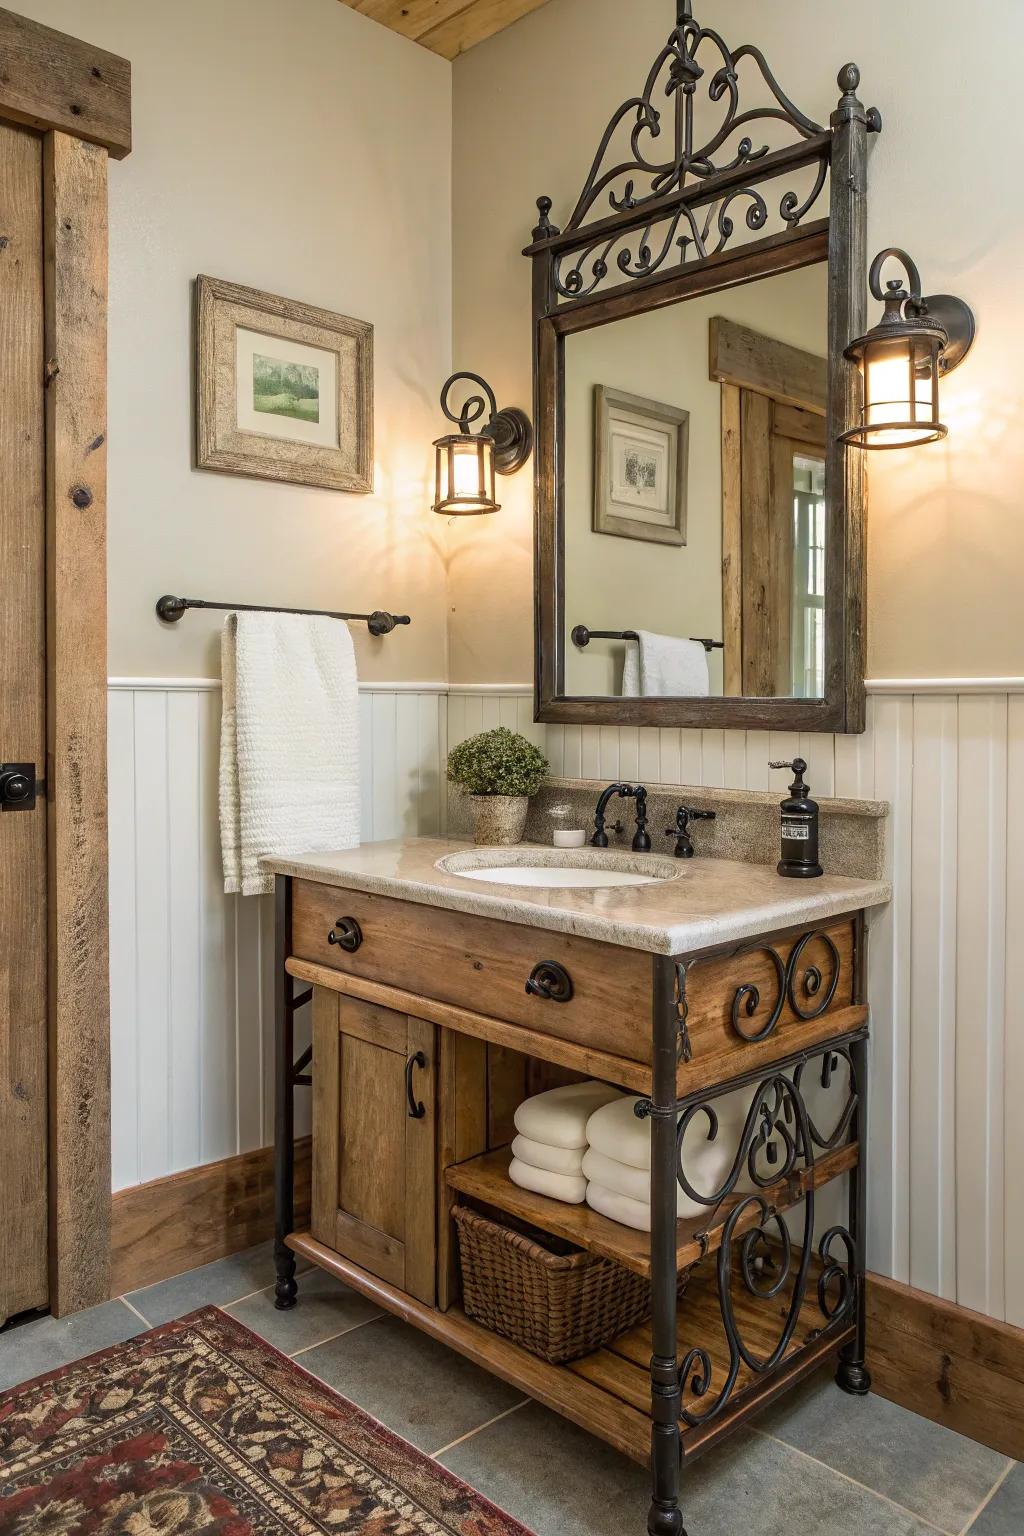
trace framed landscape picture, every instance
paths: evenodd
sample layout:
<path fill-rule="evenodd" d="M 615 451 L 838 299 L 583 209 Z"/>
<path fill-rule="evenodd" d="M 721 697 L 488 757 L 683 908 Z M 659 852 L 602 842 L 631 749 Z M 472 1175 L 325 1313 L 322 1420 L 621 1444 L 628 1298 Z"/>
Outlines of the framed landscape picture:
<path fill-rule="evenodd" d="M 197 277 L 196 372 L 197 378 L 196 463 L 201 468 L 354 492 L 373 491 L 373 327 L 369 323 L 214 278 Z"/>
<path fill-rule="evenodd" d="M 595 429 L 593 530 L 598 533 L 678 546 L 686 544 L 689 411 L 600 385 L 594 387 L 594 421 Z"/>

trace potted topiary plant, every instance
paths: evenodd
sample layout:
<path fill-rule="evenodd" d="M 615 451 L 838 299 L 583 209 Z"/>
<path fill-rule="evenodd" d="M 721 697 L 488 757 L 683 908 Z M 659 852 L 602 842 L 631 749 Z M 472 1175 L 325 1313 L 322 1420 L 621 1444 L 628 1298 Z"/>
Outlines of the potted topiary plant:
<path fill-rule="evenodd" d="M 453 748 L 448 757 L 448 779 L 462 788 L 469 796 L 473 820 L 474 842 L 478 845 L 509 846 L 521 841 L 525 828 L 529 796 L 537 791 L 549 771 L 549 764 L 541 752 L 523 736 L 503 726 L 471 737 Z"/>

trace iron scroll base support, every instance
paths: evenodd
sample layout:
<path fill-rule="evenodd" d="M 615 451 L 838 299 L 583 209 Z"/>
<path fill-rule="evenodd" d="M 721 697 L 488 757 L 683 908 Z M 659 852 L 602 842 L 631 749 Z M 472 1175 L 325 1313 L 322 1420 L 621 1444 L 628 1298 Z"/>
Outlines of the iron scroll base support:
<path fill-rule="evenodd" d="M 291 945 L 291 884 L 289 878 L 280 875 L 275 878 L 275 1111 L 274 1190 L 275 1220 L 274 1253 L 276 1276 L 274 1305 L 279 1310 L 290 1310 L 297 1304 L 296 1259 L 286 1240 L 294 1229 L 294 1090 L 297 1085 L 309 1086 L 312 1080 L 307 1070 L 313 1053 L 307 1049 L 297 1062 L 294 1058 L 294 1014 L 312 1000 L 312 989 L 293 997 L 292 984 L 285 967 Z"/>

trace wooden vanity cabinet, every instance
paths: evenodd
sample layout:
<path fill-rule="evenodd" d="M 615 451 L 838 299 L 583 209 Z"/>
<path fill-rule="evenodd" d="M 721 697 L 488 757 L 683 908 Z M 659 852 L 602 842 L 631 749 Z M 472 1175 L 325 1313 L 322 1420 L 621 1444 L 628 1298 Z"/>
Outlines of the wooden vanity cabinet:
<path fill-rule="evenodd" d="M 428 1022 L 318 987 L 313 996 L 313 1050 L 316 1069 L 313 1080 L 312 1232 L 315 1239 L 389 1284 L 429 1305 L 435 1302 L 437 1028 Z"/>
<path fill-rule="evenodd" d="M 705 1351 L 715 1391 L 727 1380 L 725 1407 L 709 1416 L 693 1370 L 680 1385 L 680 1456 L 688 1461 L 838 1351 L 852 1391 L 862 1391 L 864 1186 L 860 1155 L 867 1042 L 863 915 L 855 910 L 687 955 L 667 957 L 283 876 L 278 890 L 278 1093 L 278 1289 L 280 1305 L 294 1299 L 293 1253 L 320 1265 L 380 1305 L 474 1360 L 643 1463 L 651 1456 L 651 1365 L 656 1327 L 648 1321 L 568 1366 L 548 1364 L 473 1320 L 463 1309 L 452 1205 L 465 1202 L 518 1230 L 538 1230 L 654 1281 L 668 1255 L 649 1238 L 582 1206 L 570 1206 L 521 1190 L 508 1177 L 514 1110 L 524 1098 L 579 1075 L 598 1077 L 656 1102 L 702 1106 L 742 1085 L 760 1095 L 776 1143 L 756 1200 L 742 1183 L 711 1206 L 676 1222 L 675 1269 L 685 1284 L 677 1309 L 676 1364 L 694 1350 Z M 769 1262 L 785 1211 L 794 1232 L 814 1216 L 814 1194 L 841 1176 L 849 1179 L 847 1233 L 839 1225 L 789 1254 L 786 1291 L 732 1288 L 732 1301 L 723 1306 L 720 1273 L 736 1275 L 745 1238 Z M 292 1230 L 291 1093 L 310 1081 L 313 1089 L 312 1230 Z M 851 1085 L 839 1118 L 815 1125 L 817 1080 L 833 1076 Z M 573 984 L 567 1001 L 540 995 L 526 983 L 542 961 L 558 962 Z M 313 999 L 312 1069 L 295 1060 L 292 1015 Z M 723 1272 L 718 1252 L 734 1254 Z"/>

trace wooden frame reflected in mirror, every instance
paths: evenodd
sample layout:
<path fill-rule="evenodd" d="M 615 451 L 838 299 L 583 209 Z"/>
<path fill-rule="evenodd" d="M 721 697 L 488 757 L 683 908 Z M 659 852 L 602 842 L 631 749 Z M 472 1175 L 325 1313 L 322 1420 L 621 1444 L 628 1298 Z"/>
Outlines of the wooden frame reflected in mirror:
<path fill-rule="evenodd" d="M 865 604 L 865 494 L 863 458 L 837 440 L 860 412 L 861 377 L 842 351 L 866 322 L 866 140 L 881 120 L 858 100 L 859 70 L 849 64 L 838 74 L 842 96 L 827 128 L 816 125 L 784 96 L 758 50 L 746 47 L 730 52 L 720 36 L 687 19 L 676 28 L 651 70 L 643 95 L 631 99 L 612 117 L 576 207 L 563 230 L 551 222 L 551 200 L 539 198 L 540 219 L 526 253 L 533 261 L 536 537 L 535 573 L 536 718 L 549 722 L 852 732 L 864 730 Z M 759 349 L 754 334 L 725 319 L 710 326 L 710 375 L 722 388 L 723 697 L 582 696 L 566 690 L 566 661 L 572 627 L 589 616 L 566 613 L 566 339 L 580 332 L 824 261 L 828 264 L 827 356 L 824 360 L 781 343 Z M 780 590 L 766 615 L 745 599 L 739 548 L 759 539 L 764 570 Z M 801 604 L 782 591 L 797 558 L 824 568 Z M 719 118 L 713 132 L 698 148 L 693 96 L 701 79 Z M 809 517 L 783 528 L 771 505 L 793 507 L 793 485 L 805 488 Z M 769 504 L 755 509 L 748 494 L 753 456 L 762 459 Z M 741 90 L 751 83 L 768 105 L 739 108 Z M 625 133 L 627 159 L 611 163 Z M 796 624 L 806 627 L 802 651 L 793 638 Z M 675 135 L 660 118 L 676 113 Z"/>

